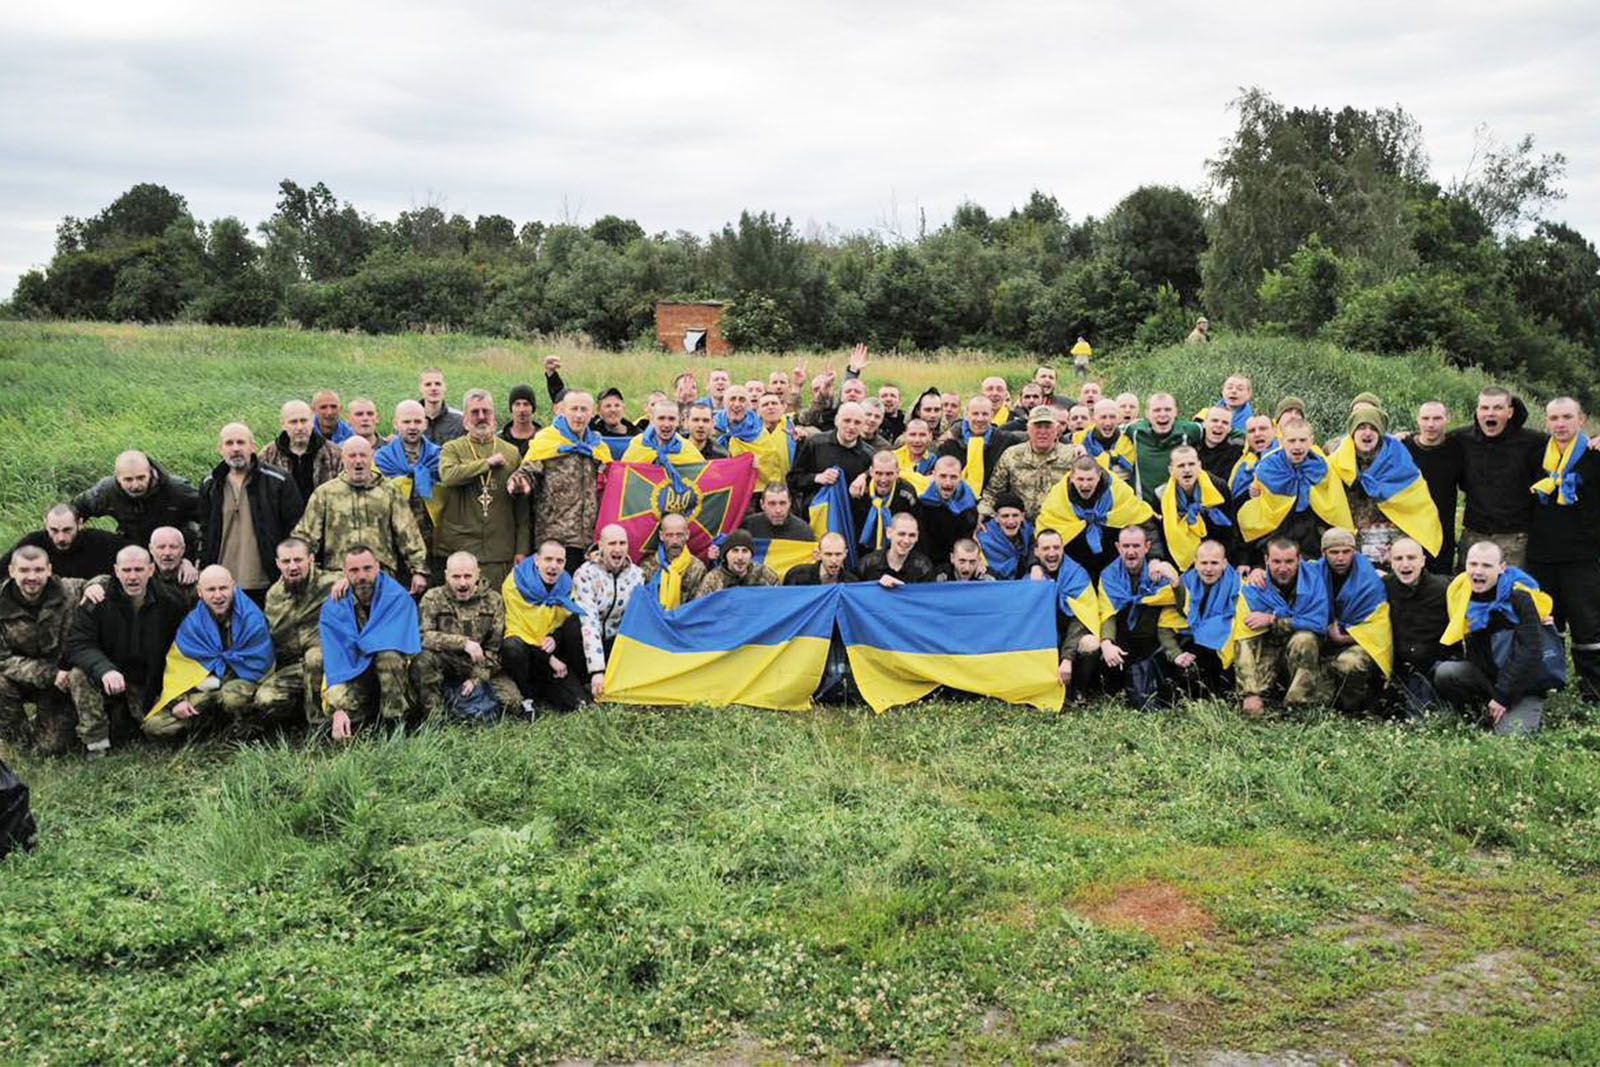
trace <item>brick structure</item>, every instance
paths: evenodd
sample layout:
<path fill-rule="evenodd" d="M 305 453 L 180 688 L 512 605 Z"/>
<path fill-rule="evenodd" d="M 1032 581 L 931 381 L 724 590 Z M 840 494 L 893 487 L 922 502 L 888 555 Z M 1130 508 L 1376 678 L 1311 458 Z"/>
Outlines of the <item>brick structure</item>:
<path fill-rule="evenodd" d="M 718 301 L 697 302 L 658 302 L 655 311 L 656 341 L 669 352 L 676 354 L 692 353 L 713 356 L 722 356 L 731 353 L 731 347 L 721 334 L 719 324 L 724 305 Z"/>

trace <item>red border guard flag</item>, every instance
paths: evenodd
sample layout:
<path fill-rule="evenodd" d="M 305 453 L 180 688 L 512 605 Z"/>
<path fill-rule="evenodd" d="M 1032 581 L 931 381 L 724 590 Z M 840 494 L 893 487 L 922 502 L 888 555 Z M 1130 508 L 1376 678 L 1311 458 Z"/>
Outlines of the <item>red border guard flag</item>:
<path fill-rule="evenodd" d="M 636 562 L 654 550 L 656 529 L 663 516 L 675 513 L 684 515 L 690 523 L 689 552 L 703 558 L 714 539 L 739 527 L 746 514 L 756 479 L 755 455 L 747 453 L 736 457 L 674 466 L 671 471 L 654 464 L 614 463 L 607 465 L 596 530 L 614 522 L 628 531 L 631 557 Z"/>

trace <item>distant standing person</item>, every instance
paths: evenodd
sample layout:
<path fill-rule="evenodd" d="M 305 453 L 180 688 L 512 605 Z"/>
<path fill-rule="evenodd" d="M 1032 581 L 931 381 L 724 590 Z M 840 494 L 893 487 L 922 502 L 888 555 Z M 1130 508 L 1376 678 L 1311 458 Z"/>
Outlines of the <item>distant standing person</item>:
<path fill-rule="evenodd" d="M 1090 360 L 1093 351 L 1090 345 L 1083 336 L 1079 336 L 1070 350 L 1070 354 L 1073 358 L 1074 374 L 1081 379 L 1088 379 Z"/>
<path fill-rule="evenodd" d="M 1185 344 L 1200 344 L 1209 343 L 1211 339 L 1209 332 L 1209 320 L 1203 316 L 1198 318 L 1194 327 L 1185 339 Z"/>

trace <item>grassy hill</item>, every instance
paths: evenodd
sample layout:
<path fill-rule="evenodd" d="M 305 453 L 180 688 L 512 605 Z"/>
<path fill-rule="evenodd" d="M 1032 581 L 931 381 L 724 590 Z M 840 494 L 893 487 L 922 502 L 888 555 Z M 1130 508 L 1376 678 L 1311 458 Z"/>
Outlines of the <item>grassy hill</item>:
<path fill-rule="evenodd" d="M 44 833 L 40 850 L 0 864 L 0 1062 L 504 1062 L 518 1059 L 680 1057 L 736 1062 L 893 1056 L 918 1061 L 1196 1062 L 1240 1052 L 1419 1063 L 1600 1062 L 1600 711 L 1560 697 L 1540 738 L 1511 744 L 1450 721 L 1415 730 L 1318 714 L 1252 725 L 1218 702 L 1142 716 L 1112 705 L 1054 715 L 996 705 L 931 703 L 884 716 L 600 707 L 557 719 L 364 738 L 346 751 L 297 744 L 130 749 L 98 763 L 23 761 Z M 266 431 L 282 398 L 325 382 L 393 404 L 427 363 L 444 367 L 454 394 L 480 380 L 496 391 L 535 374 L 542 349 L 450 337 L 368 338 L 246 331 L 0 324 L 0 516 L 7 536 L 34 523 L 43 504 L 108 471 L 112 455 L 136 441 L 185 474 L 210 466 L 216 426 L 239 415 Z M 1144 392 L 1169 384 L 1188 408 L 1207 400 L 1228 368 L 1249 369 L 1269 400 L 1291 389 L 1330 417 L 1356 389 L 1374 388 L 1399 412 L 1435 395 L 1461 409 L 1478 385 L 1425 359 L 1374 361 L 1320 347 L 1246 341 L 1109 362 L 1109 381 Z M 565 351 L 571 378 L 641 393 L 678 368 L 670 358 Z M 970 392 L 989 364 L 892 363 L 908 390 L 936 380 Z"/>

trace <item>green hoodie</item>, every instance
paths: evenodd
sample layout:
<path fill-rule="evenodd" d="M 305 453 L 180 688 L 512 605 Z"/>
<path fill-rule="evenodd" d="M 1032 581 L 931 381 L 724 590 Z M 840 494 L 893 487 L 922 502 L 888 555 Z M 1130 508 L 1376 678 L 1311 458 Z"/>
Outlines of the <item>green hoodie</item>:
<path fill-rule="evenodd" d="M 1153 506 L 1157 504 L 1157 490 L 1169 477 L 1169 456 L 1178 445 L 1186 444 L 1197 447 L 1204 441 L 1204 429 L 1198 422 L 1178 419 L 1166 434 L 1158 434 L 1147 420 L 1143 418 L 1127 426 L 1125 433 L 1133 440 L 1136 454 L 1135 471 L 1131 487 Z"/>

